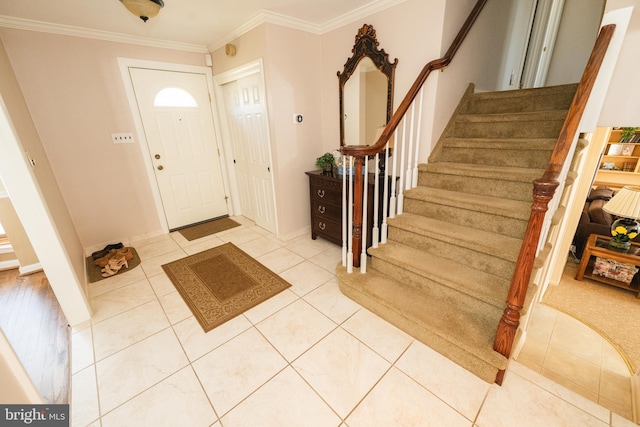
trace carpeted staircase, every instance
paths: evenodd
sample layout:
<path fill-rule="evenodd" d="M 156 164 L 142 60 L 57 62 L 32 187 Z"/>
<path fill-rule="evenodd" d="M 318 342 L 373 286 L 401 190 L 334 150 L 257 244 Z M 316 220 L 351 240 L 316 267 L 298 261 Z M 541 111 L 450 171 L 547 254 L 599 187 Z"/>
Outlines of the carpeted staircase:
<path fill-rule="evenodd" d="M 494 383 L 498 371 L 506 369 L 507 359 L 492 349 L 495 336 L 531 209 L 533 180 L 541 177 L 547 165 L 577 85 L 488 93 L 474 93 L 474 86 L 470 85 L 426 164 L 419 165 L 418 187 L 404 192 L 404 213 L 389 220 L 388 243 L 370 249 L 369 271 L 365 274 L 357 272 L 350 274 L 340 265 L 337 270 L 341 290 L 345 294 L 486 381 Z M 526 308 L 535 292 L 535 286 L 529 286 Z"/>

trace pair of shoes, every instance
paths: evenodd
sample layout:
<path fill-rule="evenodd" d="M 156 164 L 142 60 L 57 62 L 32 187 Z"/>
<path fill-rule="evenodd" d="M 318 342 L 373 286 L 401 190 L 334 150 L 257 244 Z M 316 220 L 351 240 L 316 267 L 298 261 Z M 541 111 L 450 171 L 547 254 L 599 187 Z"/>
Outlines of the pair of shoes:
<path fill-rule="evenodd" d="M 121 249 L 125 246 L 120 242 L 119 243 L 106 245 L 103 250 L 97 251 L 91 254 L 93 260 L 97 259 L 102 258 L 108 254 L 112 250 L 116 250 Z"/>
<path fill-rule="evenodd" d="M 132 260 L 134 256 L 132 251 L 130 247 L 124 247 L 120 249 L 111 249 L 107 254 L 100 258 L 94 260 L 94 264 L 104 268 L 108 264 L 111 259 L 124 257 L 127 261 Z"/>
<path fill-rule="evenodd" d="M 110 259 L 108 263 L 102 270 L 102 277 L 109 277 L 119 272 L 123 266 L 128 269 L 128 261 L 123 255 L 122 257 Z"/>

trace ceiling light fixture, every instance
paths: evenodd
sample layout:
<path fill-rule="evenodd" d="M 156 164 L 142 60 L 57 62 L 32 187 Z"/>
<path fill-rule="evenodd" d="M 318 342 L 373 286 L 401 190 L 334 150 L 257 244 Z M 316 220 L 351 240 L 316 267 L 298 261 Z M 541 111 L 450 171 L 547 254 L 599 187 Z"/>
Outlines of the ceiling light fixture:
<path fill-rule="evenodd" d="M 157 16 L 160 10 L 164 5 L 163 0 L 120 0 L 123 4 L 130 12 L 139 17 L 145 22 L 150 18 Z"/>

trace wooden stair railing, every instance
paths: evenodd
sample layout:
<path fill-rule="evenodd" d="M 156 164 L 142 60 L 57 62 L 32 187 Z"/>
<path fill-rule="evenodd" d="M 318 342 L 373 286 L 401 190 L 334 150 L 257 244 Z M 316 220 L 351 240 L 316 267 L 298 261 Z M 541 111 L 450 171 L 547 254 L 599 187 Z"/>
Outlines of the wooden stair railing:
<path fill-rule="evenodd" d="M 385 150 L 386 145 L 405 116 L 410 107 L 421 90 L 427 78 L 432 71 L 442 69 L 449 65 L 485 5 L 488 0 L 478 0 L 474 7 L 444 56 L 426 64 L 409 90 L 398 108 L 392 116 L 375 144 L 368 146 L 342 146 L 341 153 L 345 156 L 353 156 L 355 169 L 354 173 L 352 245 L 353 249 L 353 266 L 360 267 L 362 244 L 362 232 L 363 184 L 363 175 L 362 170 L 366 157 L 380 153 Z"/>
<path fill-rule="evenodd" d="M 615 25 L 611 24 L 602 27 L 572 102 L 550 159 L 550 162 L 542 177 L 533 182 L 533 203 L 529 220 L 507 297 L 506 304 L 502 317 L 499 323 L 494 343 L 494 350 L 509 358 L 519 323 L 520 311 L 523 307 L 536 255 L 544 219 L 549 205 L 559 184 L 558 178 L 567 159 L 571 146 L 576 135 L 588 100 L 615 29 Z M 504 371 L 500 371 L 496 380 L 498 384 L 502 383 Z"/>

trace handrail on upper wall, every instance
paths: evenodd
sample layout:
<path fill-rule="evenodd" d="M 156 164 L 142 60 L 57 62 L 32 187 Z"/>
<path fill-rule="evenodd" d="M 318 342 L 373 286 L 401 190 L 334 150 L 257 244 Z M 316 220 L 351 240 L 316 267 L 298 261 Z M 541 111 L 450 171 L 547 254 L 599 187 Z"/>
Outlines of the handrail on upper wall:
<path fill-rule="evenodd" d="M 387 143 L 400 123 L 418 94 L 426 80 L 432 71 L 444 68 L 449 65 L 488 0 L 478 0 L 476 4 L 447 51 L 443 57 L 433 60 L 426 64 L 405 96 L 399 107 L 390 119 L 376 143 L 369 146 L 344 146 L 340 149 L 343 155 L 359 157 L 363 157 L 369 155 L 374 155 L 383 151 Z"/>

